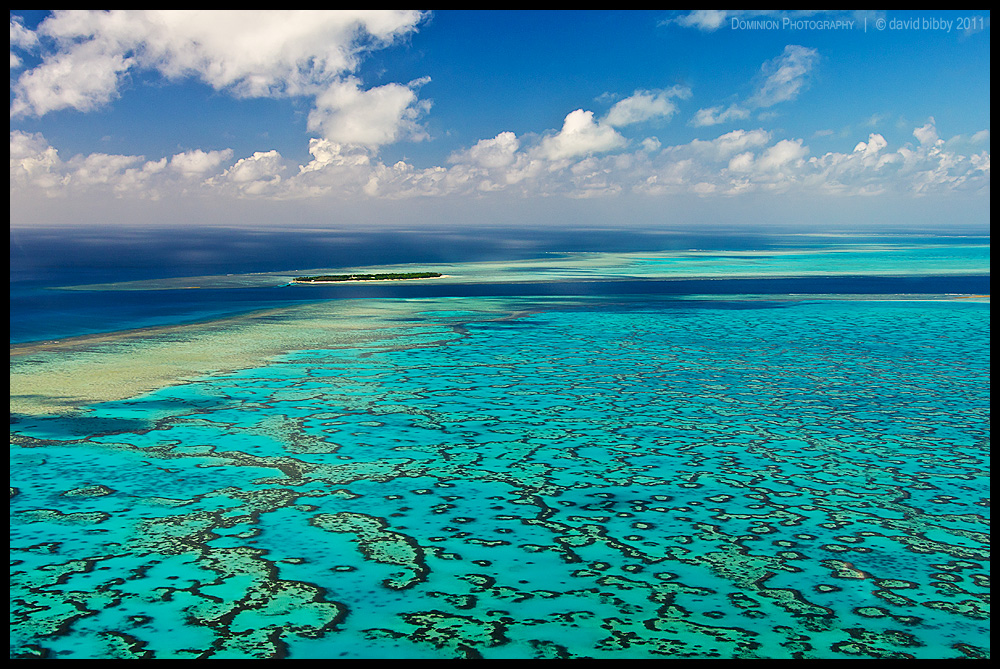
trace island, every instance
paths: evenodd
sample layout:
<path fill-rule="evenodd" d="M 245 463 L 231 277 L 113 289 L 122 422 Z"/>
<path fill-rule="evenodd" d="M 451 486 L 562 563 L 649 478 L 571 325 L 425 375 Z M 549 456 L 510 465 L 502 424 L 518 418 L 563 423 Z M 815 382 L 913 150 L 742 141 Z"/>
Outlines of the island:
<path fill-rule="evenodd" d="M 406 280 L 411 279 L 437 278 L 443 276 L 441 273 L 433 272 L 411 272 L 407 273 L 354 274 L 334 275 L 326 275 L 295 277 L 293 283 L 322 283 L 352 281 Z"/>

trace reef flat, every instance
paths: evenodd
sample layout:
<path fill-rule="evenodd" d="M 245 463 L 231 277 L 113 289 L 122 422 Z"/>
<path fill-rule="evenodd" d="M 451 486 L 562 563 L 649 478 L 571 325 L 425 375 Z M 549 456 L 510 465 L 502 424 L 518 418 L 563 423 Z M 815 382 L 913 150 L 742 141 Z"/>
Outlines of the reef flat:
<path fill-rule="evenodd" d="M 989 656 L 989 301 L 967 295 L 608 295 L 392 298 L 315 301 L 204 322 L 11 347 L 11 657 L 112 658 L 975 658 Z"/>
<path fill-rule="evenodd" d="M 486 319 L 455 304 L 426 304 L 411 316 L 422 324 L 365 343 L 288 352 L 250 369 L 213 375 L 137 397 L 91 405 L 85 413 L 21 418 L 12 428 L 12 655 L 148 657 L 962 657 L 988 653 L 988 357 L 988 304 L 961 302 L 615 302 L 533 302 Z"/>

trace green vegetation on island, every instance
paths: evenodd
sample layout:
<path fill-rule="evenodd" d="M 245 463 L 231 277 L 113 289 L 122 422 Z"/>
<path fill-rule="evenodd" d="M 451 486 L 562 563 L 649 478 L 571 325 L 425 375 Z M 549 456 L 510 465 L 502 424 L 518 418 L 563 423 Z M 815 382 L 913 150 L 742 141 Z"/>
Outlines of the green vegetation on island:
<path fill-rule="evenodd" d="M 443 276 L 441 273 L 433 272 L 410 272 L 408 273 L 353 274 L 335 275 L 324 275 L 296 277 L 293 281 L 297 283 L 318 283 L 352 281 L 389 280 L 412 279 L 435 278 Z"/>

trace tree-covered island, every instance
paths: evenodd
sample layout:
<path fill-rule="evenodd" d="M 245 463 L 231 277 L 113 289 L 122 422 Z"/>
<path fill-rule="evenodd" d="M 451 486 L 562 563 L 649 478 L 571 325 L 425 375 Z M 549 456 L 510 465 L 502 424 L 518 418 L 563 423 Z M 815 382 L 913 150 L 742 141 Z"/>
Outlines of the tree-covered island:
<path fill-rule="evenodd" d="M 435 278 L 443 276 L 441 273 L 433 272 L 410 272 L 408 273 L 353 274 L 307 276 L 295 277 L 292 282 L 299 283 L 319 283 L 353 281 L 392 280 Z"/>

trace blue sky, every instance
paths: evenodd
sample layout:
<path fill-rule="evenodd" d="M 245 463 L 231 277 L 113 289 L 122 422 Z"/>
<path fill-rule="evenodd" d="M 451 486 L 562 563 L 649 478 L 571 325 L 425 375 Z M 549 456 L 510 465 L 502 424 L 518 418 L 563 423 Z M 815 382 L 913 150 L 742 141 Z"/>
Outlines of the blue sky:
<path fill-rule="evenodd" d="M 475 12 L 455 11 L 215 13 L 117 11 L 11 12 L 11 225 L 16 226 L 84 220 L 128 223 L 140 212 L 152 220 L 280 225 L 278 218 L 322 225 L 333 210 L 340 220 L 373 227 L 387 216 L 410 216 L 415 223 L 476 218 L 548 225 L 562 216 L 639 225 L 704 225 L 708 221 L 836 225 L 838 215 L 859 223 L 903 225 L 917 215 L 925 225 L 962 223 L 989 227 L 990 33 L 989 12 L 816 12 L 744 13 L 703 10 L 696 12 Z"/>

